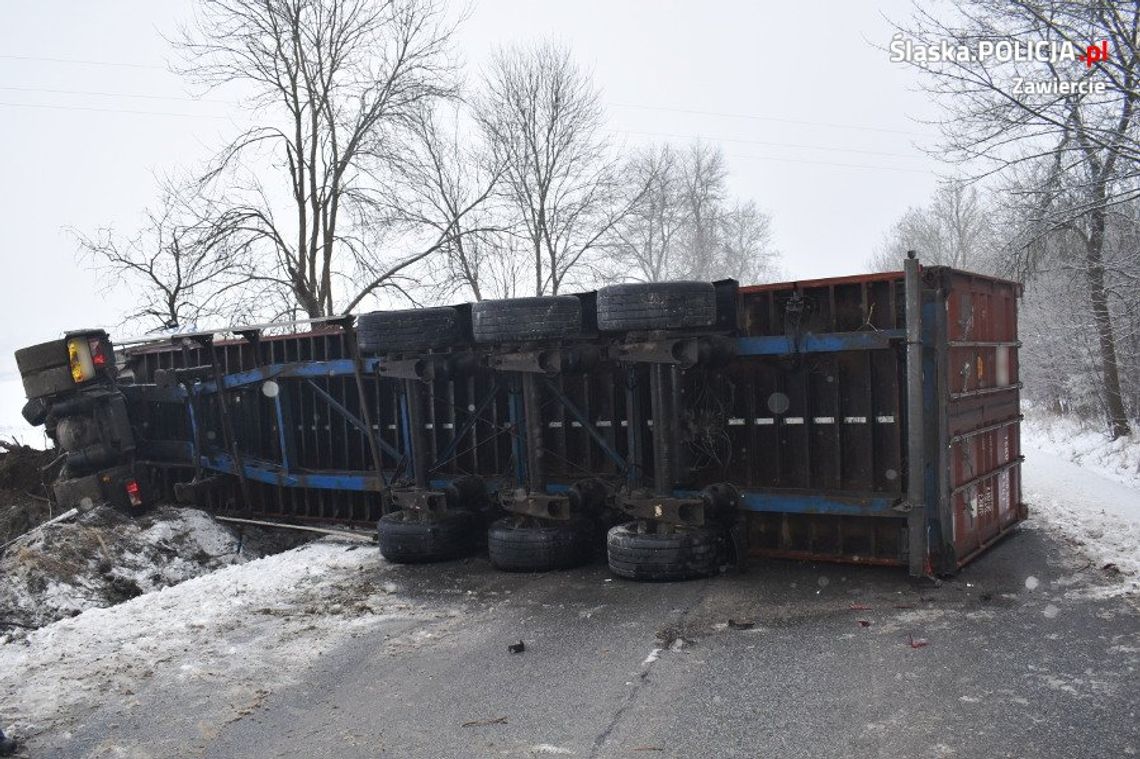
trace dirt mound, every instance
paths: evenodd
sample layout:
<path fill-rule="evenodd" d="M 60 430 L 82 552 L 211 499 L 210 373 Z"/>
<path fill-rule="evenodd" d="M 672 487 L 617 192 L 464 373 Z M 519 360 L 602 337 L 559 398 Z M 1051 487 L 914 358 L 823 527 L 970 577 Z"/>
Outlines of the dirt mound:
<path fill-rule="evenodd" d="M 0 440 L 0 490 L 42 494 L 43 488 L 41 469 L 49 464 L 59 455 L 55 449 L 40 450 L 14 442 Z"/>
<path fill-rule="evenodd" d="M 41 469 L 52 462 L 58 454 L 55 450 L 39 450 L 13 442 L 0 440 L 0 546 L 50 518 L 50 509 L 42 479 Z"/>
<path fill-rule="evenodd" d="M 104 505 L 82 515 L 70 522 L 54 524 L 18 539 L 0 555 L 0 634 L 38 627 L 91 608 L 111 606 L 232 564 L 242 563 L 295 545 L 299 538 L 253 530 L 238 531 L 215 521 L 210 515 L 195 509 L 160 506 L 136 518 Z"/>

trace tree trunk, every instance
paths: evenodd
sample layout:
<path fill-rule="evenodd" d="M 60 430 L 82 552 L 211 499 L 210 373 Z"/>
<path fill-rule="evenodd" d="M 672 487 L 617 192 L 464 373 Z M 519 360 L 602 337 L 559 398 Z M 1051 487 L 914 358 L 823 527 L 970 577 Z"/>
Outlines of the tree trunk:
<path fill-rule="evenodd" d="M 1103 259 L 1103 251 L 1106 217 L 1104 207 L 1092 210 L 1090 232 L 1087 243 L 1085 268 L 1089 294 L 1089 302 L 1097 332 L 1102 369 L 1103 382 L 1111 435 L 1114 440 L 1131 433 L 1129 422 L 1125 411 L 1120 381 L 1115 338 L 1109 310 Z"/>
<path fill-rule="evenodd" d="M 543 258 L 540 240 L 536 239 L 534 244 L 535 246 L 535 281 L 536 285 L 535 292 L 536 297 L 543 295 L 542 276 L 542 266 Z"/>

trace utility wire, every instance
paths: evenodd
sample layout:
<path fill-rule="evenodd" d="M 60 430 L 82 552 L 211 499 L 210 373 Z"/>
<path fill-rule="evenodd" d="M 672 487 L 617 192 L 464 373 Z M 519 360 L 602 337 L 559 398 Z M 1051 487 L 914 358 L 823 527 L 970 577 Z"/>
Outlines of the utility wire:
<path fill-rule="evenodd" d="M 7 55 L 0 55 L 2 60 L 30 61 L 69 64 L 103 66 L 135 68 L 144 69 L 153 69 L 169 71 L 168 67 L 151 64 L 103 61 L 35 56 Z"/>
<path fill-rule="evenodd" d="M 928 134 L 903 130 L 865 125 L 824 122 L 747 114 L 707 111 L 703 110 L 613 102 L 606 103 L 613 107 L 641 110 L 662 111 L 723 118 L 731 118 L 801 125 L 875 132 L 924 137 L 928 137 Z"/>
<path fill-rule="evenodd" d="M 928 175 L 932 174 L 932 170 L 879 165 L 863 164 L 854 164 L 795 158 L 789 158 L 769 156 L 762 156 L 728 153 L 728 157 L 752 160 L 786 162 L 786 163 L 805 164 L 859 169 L 913 173 Z"/>
<path fill-rule="evenodd" d="M 0 107 L 34 108 L 41 109 L 95 112 L 140 115 L 165 116 L 183 118 L 197 118 L 232 121 L 231 117 L 215 115 L 166 112 L 126 109 L 119 109 L 92 107 L 24 103 L 0 102 Z"/>
<path fill-rule="evenodd" d="M 158 100 L 166 100 L 237 105 L 236 101 L 217 99 L 200 98 L 188 96 L 170 96 L 84 90 L 52 89 L 11 86 L 0 86 L 0 90 L 29 93 L 46 94 L 57 94 L 108 97 L 117 97 Z"/>
<path fill-rule="evenodd" d="M 848 153 L 855 153 L 869 155 L 904 158 L 915 158 L 919 156 L 891 152 L 850 148 L 755 140 L 740 138 L 711 137 L 704 135 L 676 134 L 634 130 L 616 129 L 609 129 L 612 133 L 648 136 L 653 136 L 678 139 L 707 140 L 711 142 L 726 142 L 750 144 L 772 147 L 780 147 Z"/>

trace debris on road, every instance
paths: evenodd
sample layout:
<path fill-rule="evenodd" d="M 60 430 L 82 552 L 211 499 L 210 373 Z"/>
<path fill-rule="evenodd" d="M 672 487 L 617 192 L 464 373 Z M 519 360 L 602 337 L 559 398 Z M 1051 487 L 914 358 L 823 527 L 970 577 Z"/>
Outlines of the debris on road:
<path fill-rule="evenodd" d="M 520 639 L 517 644 L 512 644 L 508 645 L 508 651 L 513 654 L 523 653 L 526 649 L 525 643 Z"/>
<path fill-rule="evenodd" d="M 683 635 L 681 630 L 673 627 L 666 627 L 659 631 L 656 636 L 661 645 L 661 649 L 667 649 L 674 652 L 680 651 L 685 647 L 693 644 L 695 641 L 687 638 Z"/>
<path fill-rule="evenodd" d="M 755 623 L 751 621 L 737 621 L 730 618 L 727 622 L 728 629 L 747 630 L 752 629 L 755 625 Z"/>
<path fill-rule="evenodd" d="M 871 606 L 860 603 L 853 602 L 849 606 L 849 610 L 854 611 L 868 611 L 873 610 Z"/>
<path fill-rule="evenodd" d="M 865 619 L 857 619 L 856 621 L 859 626 L 865 628 L 872 626 L 872 621 Z"/>
<path fill-rule="evenodd" d="M 0 757 L 5 757 L 13 755 L 19 748 L 18 743 L 13 739 L 8 736 L 0 729 Z"/>
<path fill-rule="evenodd" d="M 909 646 L 913 649 L 925 648 L 928 644 L 928 640 L 924 638 L 916 638 L 912 635 L 908 635 Z"/>
<path fill-rule="evenodd" d="M 480 720 L 474 720 L 462 723 L 461 726 L 465 728 L 503 724 L 507 724 L 508 719 L 505 715 L 500 717 Z"/>
<path fill-rule="evenodd" d="M 332 529 L 300 524 L 292 524 L 270 521 L 220 516 L 215 518 L 221 522 L 278 529 L 294 530 L 374 543 L 376 539 L 371 531 L 367 532 L 353 531 L 346 529 Z"/>

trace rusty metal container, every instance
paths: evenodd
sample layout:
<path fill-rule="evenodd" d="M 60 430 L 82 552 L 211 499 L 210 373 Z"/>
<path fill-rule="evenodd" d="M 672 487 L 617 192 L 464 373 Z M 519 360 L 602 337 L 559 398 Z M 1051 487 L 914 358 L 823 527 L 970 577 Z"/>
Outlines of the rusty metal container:
<path fill-rule="evenodd" d="M 913 275 L 900 272 L 740 288 L 740 332 L 748 339 L 775 340 L 774 351 L 761 358 L 740 357 L 732 373 L 753 380 L 752 403 L 788 408 L 756 419 L 751 448 L 754 486 L 772 497 L 750 514 L 750 544 L 757 555 L 909 565 L 912 573 L 952 573 L 1026 517 L 1020 479 L 1017 307 L 1020 284 L 940 267 L 919 268 L 915 262 Z M 916 331 L 915 340 L 907 340 L 908 326 Z"/>

